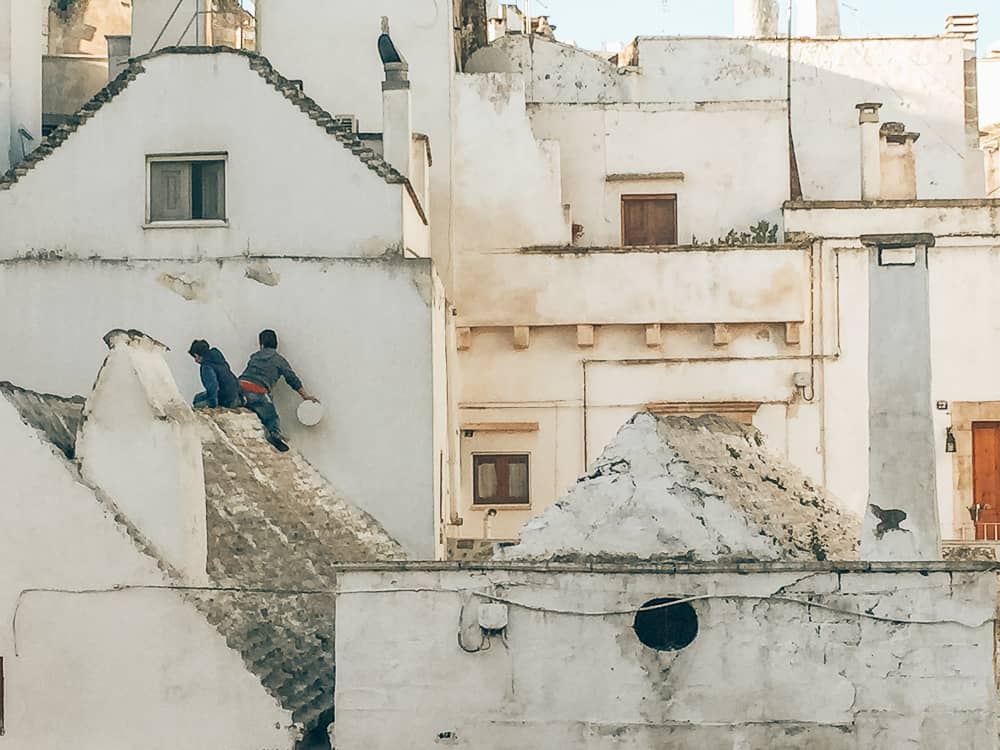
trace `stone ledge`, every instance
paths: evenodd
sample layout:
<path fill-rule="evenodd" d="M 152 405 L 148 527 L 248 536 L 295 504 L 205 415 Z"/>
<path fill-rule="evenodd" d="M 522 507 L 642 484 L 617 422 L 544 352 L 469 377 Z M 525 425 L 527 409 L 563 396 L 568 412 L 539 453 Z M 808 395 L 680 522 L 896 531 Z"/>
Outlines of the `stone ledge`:
<path fill-rule="evenodd" d="M 637 574 L 760 574 L 797 572 L 810 573 L 937 573 L 1000 572 L 1000 562 L 942 560 L 938 561 L 892 562 L 845 561 L 741 562 L 711 563 L 622 561 L 594 562 L 419 561 L 335 563 L 332 568 L 342 573 L 361 572 L 511 572 Z"/>

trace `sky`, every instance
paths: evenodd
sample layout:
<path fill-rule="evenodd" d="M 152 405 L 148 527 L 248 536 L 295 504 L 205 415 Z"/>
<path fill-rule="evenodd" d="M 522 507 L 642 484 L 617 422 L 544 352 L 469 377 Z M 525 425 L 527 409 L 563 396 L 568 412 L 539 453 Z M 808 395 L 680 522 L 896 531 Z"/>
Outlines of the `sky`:
<path fill-rule="evenodd" d="M 638 35 L 729 35 L 733 26 L 733 0 L 530 0 L 532 15 L 547 14 L 557 28 L 556 37 L 562 40 L 571 40 L 588 49 L 600 49 L 604 42 L 626 42 Z M 842 23 L 845 36 L 881 36 L 936 35 L 943 32 L 945 18 L 950 15 L 979 12 L 980 18 L 979 50 L 982 55 L 995 43 L 1000 44 L 1000 0 L 841 0 Z M 529 0 L 519 0 L 522 9 Z M 782 6 L 787 6 L 787 0 L 778 0 Z"/>

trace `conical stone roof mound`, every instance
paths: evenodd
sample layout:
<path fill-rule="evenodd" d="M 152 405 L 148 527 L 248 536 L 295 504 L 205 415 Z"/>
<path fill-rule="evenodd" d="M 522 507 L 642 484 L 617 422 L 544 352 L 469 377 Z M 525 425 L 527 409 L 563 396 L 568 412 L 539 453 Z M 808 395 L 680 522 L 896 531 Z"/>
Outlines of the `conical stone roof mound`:
<path fill-rule="evenodd" d="M 702 561 L 856 560 L 861 520 L 843 510 L 838 502 L 785 460 L 768 453 L 758 430 L 712 414 L 695 419 L 639 413 L 629 421 L 564 498 L 523 527 L 519 544 L 502 551 L 504 559 L 583 561 L 587 560 Z"/>

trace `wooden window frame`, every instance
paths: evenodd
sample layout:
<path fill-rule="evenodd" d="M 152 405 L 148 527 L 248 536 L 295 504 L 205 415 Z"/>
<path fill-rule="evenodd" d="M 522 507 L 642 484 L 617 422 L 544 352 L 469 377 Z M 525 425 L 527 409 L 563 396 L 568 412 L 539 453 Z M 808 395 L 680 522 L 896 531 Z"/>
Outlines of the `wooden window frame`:
<path fill-rule="evenodd" d="M 622 194 L 620 197 L 620 213 L 621 247 L 643 247 L 649 245 L 626 245 L 626 230 L 625 211 L 626 203 L 631 201 L 650 200 L 667 200 L 671 201 L 672 205 L 674 232 L 674 242 L 656 246 L 673 246 L 679 244 L 678 205 L 678 193 L 658 194 Z"/>
<path fill-rule="evenodd" d="M 531 507 L 531 452 L 473 452 L 472 457 L 472 479 L 473 483 L 472 502 L 472 509 L 487 509 L 491 508 L 506 509 L 526 509 Z M 508 496 L 504 498 L 496 497 L 483 500 L 479 498 L 479 460 L 485 458 L 511 458 L 524 459 L 526 470 L 526 479 L 527 497 L 523 500 L 510 497 L 508 488 Z M 501 487 L 498 474 L 498 489 Z"/>
<path fill-rule="evenodd" d="M 195 153 L 151 154 L 146 156 L 145 177 L 146 191 L 145 200 L 145 221 L 142 229 L 226 227 L 229 223 L 229 205 L 230 207 L 228 152 L 197 152 Z M 152 220 L 152 164 L 166 162 L 209 162 L 212 161 L 223 161 L 223 184 L 224 218 L 218 219 Z"/>

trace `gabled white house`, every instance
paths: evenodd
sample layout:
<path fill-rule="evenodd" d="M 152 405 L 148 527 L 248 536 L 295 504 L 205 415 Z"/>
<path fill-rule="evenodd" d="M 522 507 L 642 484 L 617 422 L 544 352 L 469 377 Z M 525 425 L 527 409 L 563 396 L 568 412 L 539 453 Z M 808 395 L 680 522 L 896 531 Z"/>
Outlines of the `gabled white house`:
<path fill-rule="evenodd" d="M 18 320 L 5 337 L 4 345 L 18 356 L 5 362 L 4 377 L 52 392 L 79 393 L 89 387 L 101 334 L 111 328 L 145 328 L 171 347 L 167 359 L 187 398 L 199 389 L 197 369 L 185 352 L 191 340 L 204 337 L 224 351 L 237 374 L 255 347 L 258 330 L 275 328 L 282 351 L 327 411 L 321 425 L 305 430 L 293 418 L 298 399 L 287 389 L 275 394 L 289 438 L 335 483 L 382 520 L 414 555 L 433 558 L 436 507 L 448 493 L 445 429 L 444 300 L 430 254 L 427 173 L 431 145 L 411 132 L 408 81 L 386 88 L 384 102 L 397 104 L 383 134 L 358 134 L 353 117 L 331 115 L 260 56 L 223 47 L 164 48 L 131 61 L 122 74 L 0 181 L 0 305 L 5 320 Z M 387 163 L 381 153 L 396 153 L 398 164 Z"/>

